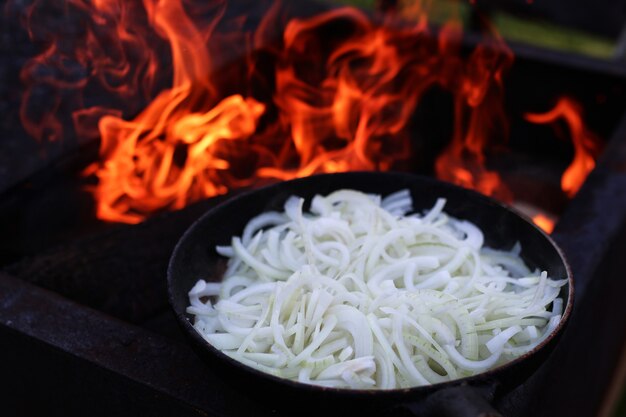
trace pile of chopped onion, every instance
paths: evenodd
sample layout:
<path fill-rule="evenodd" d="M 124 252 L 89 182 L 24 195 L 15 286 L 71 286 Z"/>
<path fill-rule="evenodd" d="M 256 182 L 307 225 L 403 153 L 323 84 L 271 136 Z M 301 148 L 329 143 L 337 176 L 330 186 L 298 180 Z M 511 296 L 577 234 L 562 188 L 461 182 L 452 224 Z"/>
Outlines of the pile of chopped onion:
<path fill-rule="evenodd" d="M 227 355 L 245 364 L 276 376 L 322 386 L 359 389 L 391 389 L 438 383 L 476 374 L 504 363 L 533 349 L 553 331 L 561 318 L 563 302 L 557 295 L 567 280 L 549 280 L 546 272 L 530 271 L 519 256 L 519 244 L 508 252 L 483 247 L 483 233 L 472 223 L 450 217 L 443 212 L 445 200 L 441 199 L 426 213 L 412 214 L 412 199 L 406 189 L 383 198 L 351 190 L 339 190 L 325 197 L 317 195 L 311 202 L 310 213 L 303 213 L 303 198 L 292 197 L 285 203 L 284 212 L 266 212 L 249 221 L 241 237 L 233 237 L 231 246 L 218 247 L 217 251 L 230 260 L 222 283 L 209 283 L 200 279 L 189 293 L 188 313 L 195 316 L 195 328 L 212 345 Z"/>

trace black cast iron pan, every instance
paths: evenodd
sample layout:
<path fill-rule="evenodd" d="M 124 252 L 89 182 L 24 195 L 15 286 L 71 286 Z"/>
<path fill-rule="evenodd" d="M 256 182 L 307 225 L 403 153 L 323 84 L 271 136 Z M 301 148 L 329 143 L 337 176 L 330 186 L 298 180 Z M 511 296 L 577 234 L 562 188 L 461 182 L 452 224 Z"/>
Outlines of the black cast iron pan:
<path fill-rule="evenodd" d="M 221 372 L 225 379 L 247 394 L 253 395 L 292 414 L 329 415 L 392 415 L 459 416 L 497 415 L 489 403 L 493 397 L 513 388 L 531 375 L 552 350 L 570 315 L 573 303 L 573 283 L 570 269 L 562 253 L 551 238 L 529 221 L 499 203 L 472 191 L 431 179 L 408 174 L 355 172 L 351 173 L 320 175 L 279 183 L 238 196 L 210 210 L 190 227 L 175 248 L 168 269 L 168 290 L 171 304 L 185 332 L 189 337 L 197 353 L 213 368 Z M 231 237 L 240 235 L 249 219 L 267 210 L 282 210 L 284 201 L 291 195 L 298 195 L 309 201 L 316 194 L 327 194 L 342 187 L 384 195 L 406 188 L 410 189 L 416 210 L 432 208 L 437 198 L 447 198 L 446 212 L 455 217 L 472 221 L 484 231 L 486 245 L 495 248 L 510 249 L 518 240 L 522 246 L 521 256 L 529 266 L 547 270 L 551 277 L 568 279 L 568 284 L 562 287 L 561 297 L 565 300 L 563 319 L 551 336 L 534 350 L 511 362 L 490 371 L 471 377 L 435 385 L 393 390 L 355 390 L 323 388 L 279 378 L 258 371 L 228 357 L 208 344 L 193 328 L 185 311 L 188 304 L 188 292 L 199 278 L 220 282 L 225 260 L 215 252 L 216 245 L 229 245 Z"/>

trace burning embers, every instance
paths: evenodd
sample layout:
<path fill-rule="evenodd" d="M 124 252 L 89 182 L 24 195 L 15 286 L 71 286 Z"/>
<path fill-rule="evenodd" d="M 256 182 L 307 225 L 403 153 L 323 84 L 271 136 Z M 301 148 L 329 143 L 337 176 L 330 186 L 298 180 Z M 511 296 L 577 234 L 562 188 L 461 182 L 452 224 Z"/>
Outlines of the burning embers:
<path fill-rule="evenodd" d="M 277 2 L 255 28 L 249 29 L 245 15 L 233 17 L 225 2 L 183 2 L 179 0 L 144 0 L 142 4 L 117 0 L 68 0 L 65 7 L 85 16 L 85 27 L 75 44 L 60 36 L 24 68 L 23 80 L 32 83 L 24 99 L 22 118 L 28 131 L 38 138 L 63 136 L 62 115 L 70 109 L 77 134 L 101 136 L 100 159 L 84 171 L 99 178 L 94 191 L 99 219 L 135 223 L 160 210 L 183 208 L 187 203 L 263 181 L 292 178 L 325 172 L 395 169 L 412 155 L 409 126 L 421 98 L 435 86 L 453 96 L 453 137 L 434 165 L 438 177 L 510 202 L 513 197 L 497 173 L 486 168 L 486 153 L 507 135 L 507 121 L 503 104 L 503 75 L 514 57 L 501 39 L 494 32 L 468 54 L 461 51 L 462 28 L 458 22 L 451 21 L 435 32 L 428 27 L 425 12 L 413 26 L 386 18 L 375 19 L 353 8 L 334 9 L 312 17 L 283 21 L 283 8 Z M 563 177 L 563 189 L 572 196 L 592 168 L 597 149 L 595 138 L 583 127 L 577 107 L 563 99 L 553 111 L 543 115 L 527 115 L 532 122 L 545 123 L 562 116 L 570 123 L 576 151 L 575 161 Z M 53 91 L 51 104 L 38 116 L 28 112 L 34 86 L 44 84 Z M 87 105 L 83 94 L 94 85 L 112 95 L 117 105 Z M 169 76 L 172 80 L 139 112 L 141 97 L 154 97 L 155 84 Z M 168 44 L 172 70 L 170 75 L 163 54 Z M 222 65 L 226 55 L 238 55 L 236 63 Z M 33 4 L 28 17 L 36 16 L 38 3 Z M 88 129 L 96 119 L 98 132 Z M 272 32 L 279 32 L 279 40 L 271 39 Z M 68 91 L 74 99 L 67 104 Z"/>

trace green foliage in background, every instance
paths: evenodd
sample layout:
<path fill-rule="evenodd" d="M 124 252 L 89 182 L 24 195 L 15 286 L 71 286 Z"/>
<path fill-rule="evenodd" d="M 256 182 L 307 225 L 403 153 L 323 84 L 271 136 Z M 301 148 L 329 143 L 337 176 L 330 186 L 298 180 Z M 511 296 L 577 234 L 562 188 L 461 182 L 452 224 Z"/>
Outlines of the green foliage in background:
<path fill-rule="evenodd" d="M 365 9 L 374 9 L 376 5 L 376 0 L 333 0 L 332 3 L 342 4 L 343 5 L 350 5 L 358 7 Z"/>
<path fill-rule="evenodd" d="M 570 52 L 608 60 L 614 55 L 615 43 L 607 39 L 577 30 L 541 21 L 533 21 L 520 18 L 504 13 L 495 13 L 492 20 L 495 25 L 505 39 L 529 44 L 546 48 Z"/>
<path fill-rule="evenodd" d="M 502 36 L 507 40 L 523 43 L 544 48 L 583 55 L 603 59 L 612 59 L 614 55 L 616 46 L 616 40 L 607 39 L 596 35 L 571 28 L 558 25 L 545 21 L 515 16 L 505 12 L 495 10 L 490 18 L 492 22 Z M 467 1 L 449 0 L 432 0 L 428 14 L 430 22 L 436 25 L 442 24 L 452 18 L 457 18 L 466 26 L 470 17 L 472 7 Z M 332 3 L 347 5 L 351 5 L 365 9 L 372 10 L 376 7 L 377 0 L 327 0 Z M 398 0 L 399 13 L 408 20 L 412 17 L 403 12 L 418 0 Z"/>

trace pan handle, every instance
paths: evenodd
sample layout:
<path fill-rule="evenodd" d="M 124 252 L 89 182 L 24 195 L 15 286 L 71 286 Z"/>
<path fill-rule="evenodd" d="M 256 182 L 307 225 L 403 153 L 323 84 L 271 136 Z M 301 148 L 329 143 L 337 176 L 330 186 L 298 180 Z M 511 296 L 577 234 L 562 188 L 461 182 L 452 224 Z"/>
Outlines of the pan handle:
<path fill-rule="evenodd" d="M 500 413 L 494 409 L 490 402 L 493 398 L 495 387 L 490 385 L 482 386 L 472 386 L 464 384 L 442 389 L 430 395 L 422 401 L 412 404 L 405 404 L 403 408 L 415 417 L 503 417 Z"/>

